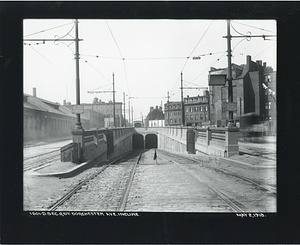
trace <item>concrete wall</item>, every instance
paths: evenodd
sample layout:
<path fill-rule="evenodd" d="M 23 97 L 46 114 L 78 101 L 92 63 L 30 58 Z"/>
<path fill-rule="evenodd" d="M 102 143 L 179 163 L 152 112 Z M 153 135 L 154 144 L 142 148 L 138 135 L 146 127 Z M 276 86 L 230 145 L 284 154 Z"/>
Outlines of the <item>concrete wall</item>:
<path fill-rule="evenodd" d="M 170 151 L 183 153 L 187 153 L 187 130 L 193 129 L 195 133 L 195 147 L 196 153 L 201 154 L 214 155 L 224 157 L 229 157 L 234 155 L 239 154 L 238 145 L 238 128 L 205 128 L 179 127 L 160 127 L 155 128 L 151 128 L 151 132 L 149 129 L 143 128 L 135 129 L 141 134 L 146 135 L 150 133 L 156 133 L 158 136 L 158 148 Z"/>

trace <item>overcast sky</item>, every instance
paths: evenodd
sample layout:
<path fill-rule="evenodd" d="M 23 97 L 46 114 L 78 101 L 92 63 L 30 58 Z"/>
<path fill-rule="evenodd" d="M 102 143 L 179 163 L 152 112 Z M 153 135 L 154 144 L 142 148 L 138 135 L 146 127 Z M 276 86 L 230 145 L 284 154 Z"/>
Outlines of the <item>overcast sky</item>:
<path fill-rule="evenodd" d="M 227 35 L 227 20 L 83 20 L 79 19 L 79 38 L 84 40 L 79 44 L 80 62 L 80 97 L 81 103 L 92 103 L 94 96 L 105 102 L 112 100 L 112 93 L 91 94 L 87 91 L 112 91 L 113 72 L 116 86 L 116 102 L 123 102 L 123 91 L 126 95 L 126 110 L 129 99 L 134 111 L 134 120 L 141 120 L 141 114 L 146 117 L 151 106 L 159 106 L 167 102 L 167 93 L 170 92 L 170 101 L 180 101 L 180 73 L 183 72 L 184 87 L 208 87 L 208 72 L 210 67 L 223 68 L 227 66 L 227 39 L 222 37 Z M 53 42 L 24 41 L 24 92 L 31 95 L 34 86 L 37 90 L 37 96 L 44 99 L 62 104 L 64 99 L 76 104 L 76 78 L 74 54 L 75 50 L 74 42 L 67 41 Z M 231 44 L 233 52 L 232 62 L 239 65 L 245 64 L 247 55 L 251 56 L 254 61 L 261 60 L 276 69 L 276 37 L 271 37 L 264 41 L 263 38 L 253 38 L 248 41 L 243 38 L 233 38 Z M 60 37 L 64 39 L 75 37 L 74 20 L 42 20 L 24 20 L 24 39 L 47 39 Z M 256 35 L 276 35 L 276 20 L 232 20 L 231 35 L 251 34 Z M 185 89 L 184 96 L 203 95 L 201 90 L 189 90 Z M 201 55 L 201 59 L 193 59 L 193 57 Z"/>

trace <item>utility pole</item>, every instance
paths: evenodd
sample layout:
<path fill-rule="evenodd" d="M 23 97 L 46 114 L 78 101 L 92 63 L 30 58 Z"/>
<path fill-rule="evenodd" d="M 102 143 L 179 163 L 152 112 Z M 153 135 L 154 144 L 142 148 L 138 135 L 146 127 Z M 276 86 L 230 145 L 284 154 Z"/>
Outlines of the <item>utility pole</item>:
<path fill-rule="evenodd" d="M 233 97 L 232 78 L 232 74 L 231 53 L 231 44 L 230 25 L 230 20 L 227 20 L 227 40 L 228 64 L 227 78 L 228 84 L 228 102 L 231 103 L 233 102 Z M 227 126 L 230 127 L 234 126 L 233 115 L 233 111 L 230 110 L 229 113 L 229 118 Z"/>
<path fill-rule="evenodd" d="M 230 33 L 230 21 L 228 18 L 227 23 L 227 36 L 223 36 L 223 38 L 227 38 L 227 42 L 228 62 L 228 69 L 227 73 L 228 89 L 228 102 L 232 104 L 233 102 L 233 91 L 232 80 L 233 80 L 232 76 L 232 72 L 231 55 L 232 57 L 231 50 L 231 39 L 234 38 L 246 38 L 248 42 L 253 37 L 262 37 L 265 41 L 266 39 L 266 37 L 276 37 L 276 35 L 248 35 L 232 36 Z M 228 125 L 226 126 L 230 127 L 234 126 L 233 115 L 233 111 L 231 108 L 229 111 L 229 116 Z"/>
<path fill-rule="evenodd" d="M 126 127 L 126 121 L 125 108 L 125 94 L 123 91 L 123 98 L 124 110 L 123 108 L 124 114 L 124 127 Z"/>
<path fill-rule="evenodd" d="M 182 125 L 185 126 L 185 115 L 184 111 L 185 113 L 184 108 L 183 93 L 183 75 L 181 71 L 181 98 L 182 112 Z"/>
<path fill-rule="evenodd" d="M 76 69 L 76 104 L 79 105 L 80 105 L 80 87 L 79 70 L 79 47 L 78 30 L 78 19 L 76 19 L 75 22 L 75 51 Z M 80 114 L 76 114 L 77 116 L 77 120 L 76 124 L 75 129 L 82 129 L 82 125 L 80 119 Z"/>
<path fill-rule="evenodd" d="M 128 101 L 129 105 L 129 128 L 131 123 L 130 116 L 130 101 Z"/>
<path fill-rule="evenodd" d="M 115 89 L 114 76 L 114 72 L 113 74 L 113 119 L 114 127 L 116 127 L 115 118 Z"/>
<path fill-rule="evenodd" d="M 116 93 L 115 89 L 114 76 L 114 72 L 113 75 L 113 91 L 87 91 L 87 93 L 113 93 L 113 126 L 116 127 L 115 120 L 115 93 Z"/>
<path fill-rule="evenodd" d="M 168 122 L 167 120 L 168 124 L 169 127 L 169 124 L 169 90 L 167 94 L 168 94 L 167 97 L 168 97 L 167 106 L 167 116 L 168 120 L 167 118 Z"/>
<path fill-rule="evenodd" d="M 132 119 L 132 126 L 134 126 L 134 124 L 133 119 L 134 121 L 133 116 L 133 107 L 131 107 Z"/>

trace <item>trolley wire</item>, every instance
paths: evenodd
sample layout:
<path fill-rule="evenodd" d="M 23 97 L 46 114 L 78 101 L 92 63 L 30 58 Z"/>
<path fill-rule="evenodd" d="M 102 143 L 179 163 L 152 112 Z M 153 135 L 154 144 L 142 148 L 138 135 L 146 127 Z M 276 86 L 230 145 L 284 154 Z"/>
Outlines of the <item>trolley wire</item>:
<path fill-rule="evenodd" d="M 44 32 L 59 28 L 64 26 L 72 24 L 74 22 L 70 22 L 72 23 L 69 23 L 58 26 L 43 30 L 33 33 L 23 36 L 26 37 L 41 33 L 45 33 Z"/>

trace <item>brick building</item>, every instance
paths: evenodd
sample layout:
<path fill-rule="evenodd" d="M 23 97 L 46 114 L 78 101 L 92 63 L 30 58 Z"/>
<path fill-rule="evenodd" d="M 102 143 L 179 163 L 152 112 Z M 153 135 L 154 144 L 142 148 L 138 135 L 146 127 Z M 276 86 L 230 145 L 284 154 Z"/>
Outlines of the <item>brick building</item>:
<path fill-rule="evenodd" d="M 191 97 L 187 96 L 184 100 L 185 118 L 185 125 L 188 126 L 200 126 L 209 125 L 209 96 L 208 91 L 205 91 L 205 95 L 203 96 L 199 96 Z"/>
<path fill-rule="evenodd" d="M 276 86 L 276 74 L 271 67 L 267 67 L 265 62 L 259 61 L 255 62 L 251 60 L 251 56 L 247 55 L 246 65 L 240 65 L 232 64 L 232 73 L 233 81 L 232 79 L 233 91 L 233 100 L 236 104 L 236 109 L 233 115 L 235 120 L 239 122 L 239 116 L 249 113 L 255 113 L 259 118 L 262 123 L 270 120 L 270 112 L 273 116 L 274 121 L 276 117 L 276 109 L 269 107 L 270 98 L 267 97 L 263 84 L 268 77 L 273 81 L 272 86 Z M 211 125 L 226 126 L 228 118 L 228 112 L 226 109 L 226 104 L 228 101 L 228 87 L 220 85 L 218 86 L 212 86 L 211 83 L 209 87 L 210 93 L 210 107 Z M 210 75 L 214 75 L 227 74 L 227 68 L 218 69 L 212 68 L 209 72 Z"/>
<path fill-rule="evenodd" d="M 187 95 L 184 99 L 184 106 L 185 126 L 196 126 L 209 125 L 209 95 L 208 91 L 205 91 L 205 96 L 199 96 L 201 95 L 191 97 Z M 165 125 L 176 126 L 182 125 L 182 109 L 181 102 L 169 102 L 164 105 L 166 117 L 165 118 Z"/>
<path fill-rule="evenodd" d="M 182 123 L 182 107 L 181 102 L 169 102 L 164 105 L 165 117 L 165 125 L 168 126 L 174 126 L 181 125 Z"/>

